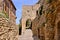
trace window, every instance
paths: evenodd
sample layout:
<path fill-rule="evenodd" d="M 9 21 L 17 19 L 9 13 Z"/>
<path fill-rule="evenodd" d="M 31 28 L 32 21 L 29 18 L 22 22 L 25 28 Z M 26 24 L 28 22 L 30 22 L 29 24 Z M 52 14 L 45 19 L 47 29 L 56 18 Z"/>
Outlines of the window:
<path fill-rule="evenodd" d="M 32 23 L 30 19 L 29 18 L 26 22 L 26 26 L 27 30 L 29 27 L 31 30 L 32 24 Z"/>
<path fill-rule="evenodd" d="M 9 4 L 7 0 L 5 1 L 4 2 L 4 8 L 7 13 L 9 13 Z"/>
<path fill-rule="evenodd" d="M 42 5 L 39 10 L 39 14 L 42 15 L 43 5 Z"/>
<path fill-rule="evenodd" d="M 29 12 L 29 10 L 26 11 Z"/>
<path fill-rule="evenodd" d="M 38 15 L 38 9 L 36 12 L 36 15 Z"/>
<path fill-rule="evenodd" d="M 5 3 L 8 8 L 9 8 L 9 4 L 7 0 L 5 0 Z"/>
<path fill-rule="evenodd" d="M 40 29 L 38 27 L 38 37 L 40 40 Z"/>
<path fill-rule="evenodd" d="M 14 15 L 16 15 L 15 10 L 13 10 Z"/>

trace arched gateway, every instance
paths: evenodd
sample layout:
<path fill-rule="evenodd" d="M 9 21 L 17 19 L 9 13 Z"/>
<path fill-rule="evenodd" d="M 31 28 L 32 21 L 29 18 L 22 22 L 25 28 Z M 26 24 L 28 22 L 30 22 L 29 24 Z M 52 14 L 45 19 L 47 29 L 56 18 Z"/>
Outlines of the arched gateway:
<path fill-rule="evenodd" d="M 26 29 L 31 29 L 32 27 L 32 23 L 31 19 L 28 19 L 26 22 Z"/>
<path fill-rule="evenodd" d="M 31 27 L 32 26 L 32 22 L 36 17 L 36 11 L 39 9 L 40 5 L 41 4 L 37 4 L 33 5 L 23 5 L 22 10 L 22 35 L 24 33 L 28 25 L 29 26 Z"/>

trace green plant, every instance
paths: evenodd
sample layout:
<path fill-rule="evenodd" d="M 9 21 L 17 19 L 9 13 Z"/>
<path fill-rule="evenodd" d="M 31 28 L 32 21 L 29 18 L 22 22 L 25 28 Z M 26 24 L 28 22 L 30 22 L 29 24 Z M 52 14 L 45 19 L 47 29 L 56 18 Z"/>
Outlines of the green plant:
<path fill-rule="evenodd" d="M 16 26 L 19 26 L 20 29 L 22 26 L 22 24 L 20 23 Z"/>
<path fill-rule="evenodd" d="M 4 13 L 5 17 L 8 18 L 9 18 L 8 14 L 3 11 L 1 12 Z"/>
<path fill-rule="evenodd" d="M 39 10 L 39 14 L 42 15 L 43 6 L 43 4 Z"/>
<path fill-rule="evenodd" d="M 31 28 L 31 25 L 32 23 L 30 19 L 29 18 L 26 22 L 26 29 Z"/>
<path fill-rule="evenodd" d="M 0 13 L 0 17 L 3 16 L 1 17 L 5 17 L 4 14 Z"/>
<path fill-rule="evenodd" d="M 9 18 L 8 14 L 6 13 L 5 12 L 6 18 Z"/>
<path fill-rule="evenodd" d="M 51 3 L 53 1 L 51 0 L 46 0 L 47 3 Z"/>

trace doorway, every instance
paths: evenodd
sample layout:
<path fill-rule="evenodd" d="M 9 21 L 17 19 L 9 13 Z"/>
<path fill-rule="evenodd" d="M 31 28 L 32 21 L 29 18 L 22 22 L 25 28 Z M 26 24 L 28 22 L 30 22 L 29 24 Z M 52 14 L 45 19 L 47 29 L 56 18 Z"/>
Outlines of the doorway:
<path fill-rule="evenodd" d="M 32 27 L 32 22 L 29 18 L 26 22 L 26 29 L 31 29 Z"/>
<path fill-rule="evenodd" d="M 59 20 L 57 28 L 58 36 L 58 40 L 60 40 L 60 22 Z"/>

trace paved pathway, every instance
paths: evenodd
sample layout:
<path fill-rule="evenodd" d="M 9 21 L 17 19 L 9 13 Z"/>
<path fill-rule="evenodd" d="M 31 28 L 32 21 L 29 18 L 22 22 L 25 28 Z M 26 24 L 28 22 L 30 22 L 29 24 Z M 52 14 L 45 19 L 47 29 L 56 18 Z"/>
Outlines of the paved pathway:
<path fill-rule="evenodd" d="M 31 30 L 32 29 L 27 29 L 23 35 L 19 36 L 19 40 L 34 40 L 32 36 L 33 34 Z"/>

